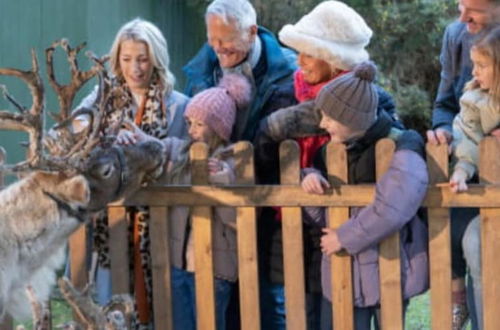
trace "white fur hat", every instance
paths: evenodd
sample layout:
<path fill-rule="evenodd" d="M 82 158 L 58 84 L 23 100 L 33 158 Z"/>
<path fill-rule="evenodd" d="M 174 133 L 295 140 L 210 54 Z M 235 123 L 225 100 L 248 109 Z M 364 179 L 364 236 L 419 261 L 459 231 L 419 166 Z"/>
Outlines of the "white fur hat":
<path fill-rule="evenodd" d="M 294 25 L 289 24 L 284 26 L 279 33 L 279 39 L 286 45 L 296 50 L 317 58 L 323 59 L 335 67 L 345 70 L 352 70 L 356 65 L 368 60 L 369 56 L 365 48 L 368 44 L 372 35 L 372 31 L 361 16 L 352 8 L 340 1 L 324 1 L 317 5 L 311 12 L 304 16 Z"/>

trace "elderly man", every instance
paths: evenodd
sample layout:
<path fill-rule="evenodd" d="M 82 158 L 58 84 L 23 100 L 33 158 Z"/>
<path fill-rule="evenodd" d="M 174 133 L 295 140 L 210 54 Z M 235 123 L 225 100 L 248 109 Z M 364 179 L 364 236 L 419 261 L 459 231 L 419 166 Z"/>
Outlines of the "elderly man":
<path fill-rule="evenodd" d="M 243 74 L 251 81 L 253 88 L 253 96 L 249 106 L 244 109 L 238 109 L 236 120 L 231 138 L 233 142 L 241 140 L 253 141 L 257 130 L 262 119 L 276 110 L 293 105 L 297 102 L 294 95 L 293 74 L 296 68 L 296 56 L 294 52 L 286 48 L 281 47 L 273 34 L 261 26 L 257 26 L 255 9 L 248 0 L 215 0 L 206 8 L 205 19 L 207 31 L 207 42 L 198 53 L 184 68 L 188 81 L 185 93 L 190 96 L 215 85 L 225 72 L 235 72 Z M 282 286 L 269 283 L 263 275 L 261 284 L 263 329 L 274 328 L 267 319 L 271 318 L 275 313 L 280 314 L 280 320 L 284 320 L 284 309 L 283 305 L 284 293 Z M 273 209 L 264 209 L 259 216 L 259 238 L 263 232 L 260 224 L 276 222 Z M 228 328 L 232 328 L 235 321 L 230 316 L 228 322 Z M 268 254 L 267 250 L 259 247 L 261 253 Z M 234 308 L 234 304 L 229 306 L 230 310 Z M 265 258 L 260 258 L 261 263 Z"/>
<path fill-rule="evenodd" d="M 205 17 L 207 32 L 207 42 L 193 59 L 183 68 L 188 78 L 187 87 L 185 91 L 186 95 L 191 96 L 207 88 L 214 86 L 225 72 L 238 72 L 243 74 L 253 83 L 253 99 L 250 105 L 245 109 L 239 109 L 231 141 L 245 140 L 252 141 L 260 120 L 273 111 L 296 103 L 293 88 L 293 73 L 296 68 L 296 56 L 291 50 L 281 47 L 273 34 L 264 28 L 256 25 L 256 11 L 248 0 L 215 0 L 206 9 Z"/>
<path fill-rule="evenodd" d="M 427 132 L 428 141 L 433 144 L 450 143 L 452 139 L 452 123 L 455 116 L 459 111 L 459 100 L 462 95 L 464 86 L 472 77 L 472 64 L 470 56 L 470 50 L 474 37 L 496 18 L 500 7 L 500 0 L 459 0 L 459 7 L 460 15 L 458 21 L 451 23 L 447 28 L 444 35 L 440 59 L 442 67 L 440 83 L 433 112 L 432 129 Z M 452 267 L 454 278 L 453 283 L 454 313 L 453 318 L 454 328 L 460 328 L 467 318 L 467 312 L 465 308 L 464 278 L 465 274 L 465 267 L 464 253 L 474 282 L 474 288 L 475 302 L 477 313 L 472 313 L 473 328 L 482 328 L 482 312 L 480 270 L 480 260 L 474 257 L 467 257 L 477 255 L 469 250 L 479 249 L 479 234 L 477 230 L 478 226 L 468 226 L 470 221 L 477 213 L 477 209 L 451 209 L 452 227 Z M 492 134 L 500 136 L 500 129 Z M 464 233 L 467 228 L 467 231 L 464 238 Z"/>

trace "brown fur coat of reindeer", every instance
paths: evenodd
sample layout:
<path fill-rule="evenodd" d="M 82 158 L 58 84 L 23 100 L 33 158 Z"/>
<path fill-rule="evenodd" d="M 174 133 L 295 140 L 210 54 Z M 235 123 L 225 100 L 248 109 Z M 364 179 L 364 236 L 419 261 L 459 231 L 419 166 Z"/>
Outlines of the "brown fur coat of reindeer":
<path fill-rule="evenodd" d="M 103 148 L 97 143 L 102 140 L 102 114 L 107 95 L 103 71 L 103 61 L 93 57 L 95 64 L 90 70 L 83 72 L 78 69 L 75 56 L 84 45 L 71 49 L 65 40 L 52 44 L 46 51 L 48 79 L 59 97 L 60 114 L 56 120 L 61 123 L 57 139 L 51 142 L 42 131 L 44 104 L 43 85 L 39 75 L 36 55 L 32 55 L 33 70 L 0 69 L 0 74 L 18 77 L 28 84 L 33 98 L 31 109 L 25 109 L 4 90 L 6 96 L 16 107 L 21 114 L 0 110 L 0 129 L 28 131 L 30 141 L 30 157 L 24 162 L 7 168 L 14 171 L 19 170 L 32 172 L 24 178 L 0 191 L 0 279 L 0 321 L 6 312 L 18 320 L 31 316 L 31 306 L 25 289 L 30 286 L 40 301 L 47 301 L 56 277 L 55 273 L 65 262 L 65 248 L 68 237 L 95 211 L 103 209 L 108 203 L 128 195 L 137 190 L 144 182 L 156 177 L 161 173 L 164 161 L 163 146 L 158 142 L 123 146 L 109 145 Z M 74 116 L 69 115 L 74 94 L 83 84 L 98 72 L 100 76 L 100 96 L 96 102 L 97 115 L 86 130 L 75 137 L 67 124 Z M 52 54 L 56 46 L 61 46 L 66 52 L 70 61 L 72 79 L 69 85 L 61 86 L 56 82 L 52 65 Z"/>

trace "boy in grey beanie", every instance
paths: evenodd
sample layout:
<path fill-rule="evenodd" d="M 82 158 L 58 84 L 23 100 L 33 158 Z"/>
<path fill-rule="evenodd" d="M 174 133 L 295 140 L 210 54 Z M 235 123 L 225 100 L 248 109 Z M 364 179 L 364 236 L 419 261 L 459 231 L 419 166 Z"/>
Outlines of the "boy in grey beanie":
<path fill-rule="evenodd" d="M 334 80 L 327 85 L 323 87 L 316 99 L 316 106 L 322 114 L 322 119 L 320 123 L 320 127 L 326 130 L 332 137 L 332 141 L 339 142 L 345 142 L 357 136 L 361 136 L 376 121 L 377 115 L 378 95 L 374 84 L 373 83 L 376 72 L 376 68 L 374 64 L 370 62 L 364 62 L 356 67 L 355 70 Z"/>
<path fill-rule="evenodd" d="M 398 232 L 401 239 L 401 249 L 407 253 L 401 253 L 401 279 L 404 311 L 410 298 L 428 290 L 428 241 L 426 225 L 418 218 L 417 212 L 426 192 L 428 180 L 427 168 L 423 157 L 424 147 L 422 137 L 415 131 L 399 129 L 385 111 L 377 111 L 377 95 L 373 81 L 377 68 L 371 63 L 361 63 L 350 73 L 333 80 L 322 89 L 316 99 L 316 106 L 321 113 L 320 127 L 329 133 L 332 141 L 344 144 L 347 152 L 348 184 L 376 184 L 375 197 L 372 203 L 364 207 L 352 207 L 349 219 L 336 228 L 328 226 L 325 208 L 305 207 L 303 220 L 308 224 L 323 227 L 320 246 L 323 253 L 321 272 L 322 292 L 321 329 L 333 329 L 332 303 L 337 292 L 332 291 L 330 256 L 342 250 L 353 257 L 352 262 L 354 310 L 354 329 L 370 329 L 373 320 L 379 330 L 380 299 L 379 256 L 378 244 L 388 236 Z M 313 168 L 304 169 L 301 185 L 305 192 L 323 195 L 331 185 L 327 179 L 326 148 L 321 148 L 315 157 Z M 388 171 L 377 181 L 375 167 L 375 145 L 382 138 L 392 138 L 397 145 Z"/>

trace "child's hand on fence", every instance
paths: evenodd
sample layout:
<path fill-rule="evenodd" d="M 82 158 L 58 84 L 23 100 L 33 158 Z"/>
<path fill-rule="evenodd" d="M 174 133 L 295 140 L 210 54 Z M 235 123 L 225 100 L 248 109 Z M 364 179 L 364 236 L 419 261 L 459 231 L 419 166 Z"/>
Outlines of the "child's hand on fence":
<path fill-rule="evenodd" d="M 336 230 L 329 228 L 323 228 L 322 231 L 323 231 L 323 235 L 321 238 L 321 249 L 323 253 L 327 255 L 331 255 L 333 253 L 339 252 L 342 248 L 341 244 L 338 238 L 338 236 Z"/>
<path fill-rule="evenodd" d="M 467 174 L 464 170 L 459 167 L 457 167 L 454 171 L 450 179 L 450 189 L 455 193 L 466 191 L 468 188 L 466 183 L 467 179 Z"/>
<path fill-rule="evenodd" d="M 304 178 L 301 183 L 301 185 L 304 191 L 308 193 L 315 194 L 324 194 L 325 190 L 325 188 L 330 188 L 330 185 L 328 181 L 319 174 L 317 173 L 308 173 Z"/>
<path fill-rule="evenodd" d="M 216 158 L 214 158 L 212 157 L 208 159 L 208 166 L 209 174 L 211 174 L 212 175 L 222 171 L 224 170 L 223 162 Z"/>

